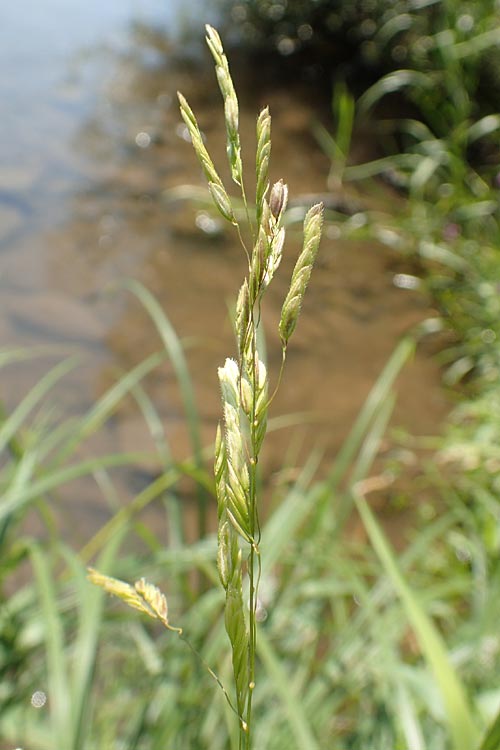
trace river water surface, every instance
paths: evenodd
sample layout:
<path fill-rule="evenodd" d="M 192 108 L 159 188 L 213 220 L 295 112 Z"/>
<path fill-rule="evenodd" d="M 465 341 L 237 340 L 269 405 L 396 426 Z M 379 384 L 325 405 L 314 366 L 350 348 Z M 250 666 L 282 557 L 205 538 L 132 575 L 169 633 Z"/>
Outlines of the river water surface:
<path fill-rule="evenodd" d="M 203 183 L 176 104 L 176 90 L 182 90 L 191 102 L 218 166 L 224 163 L 224 130 L 217 87 L 210 63 L 178 62 L 189 35 L 202 38 L 202 4 L 158 1 L 31 0 L 23 4 L 4 4 L 0 13 L 0 97 L 3 105 L 0 126 L 0 333 L 3 347 L 49 345 L 54 353 L 1 371 L 3 398 L 11 409 L 52 364 L 70 352 L 81 354 L 81 364 L 55 389 L 57 408 L 63 416 L 82 415 L 120 374 L 160 347 L 158 336 L 137 300 L 126 290 L 110 292 L 110 287 L 128 276 L 140 281 L 155 294 L 186 346 L 200 412 L 204 441 L 211 441 L 219 410 L 216 369 L 234 349 L 227 315 L 246 268 L 241 247 L 212 211 L 179 198 Z M 302 413 L 297 425 L 273 436 L 263 464 L 267 475 L 275 478 L 286 461 L 292 468 L 317 446 L 323 451 L 325 466 L 333 458 L 375 380 L 403 333 L 433 313 L 419 292 L 396 287 L 394 275 L 405 269 L 400 258 L 374 243 L 342 241 L 335 225 L 327 228 L 300 322 L 291 345 L 284 381 L 273 407 L 274 416 Z M 273 119 L 273 179 L 285 178 L 296 206 L 307 193 L 325 193 L 329 164 L 311 136 L 312 122 L 323 116 L 303 85 L 291 86 L 243 72 L 236 77 L 242 84 L 241 136 L 248 155 L 254 147 L 254 126 L 257 109 L 269 103 Z M 417 434 L 435 433 L 447 409 L 437 365 L 425 351 L 420 351 L 401 376 L 394 422 Z M 141 413 L 133 401 L 124 402 L 107 428 L 81 450 L 80 457 L 106 451 L 143 450 L 154 446 Z M 145 382 L 162 418 L 176 459 L 190 454 L 174 376 L 167 364 Z M 71 510 L 61 529 L 71 529 L 78 518 L 81 541 L 109 513 L 93 480 L 73 484 L 61 497 Z M 274 329 L 301 238 L 292 227 L 281 276 L 270 293 L 265 317 L 271 371 L 275 374 L 279 364 Z M 124 502 L 161 468 L 144 466 L 133 477 L 116 478 L 117 501 Z"/>

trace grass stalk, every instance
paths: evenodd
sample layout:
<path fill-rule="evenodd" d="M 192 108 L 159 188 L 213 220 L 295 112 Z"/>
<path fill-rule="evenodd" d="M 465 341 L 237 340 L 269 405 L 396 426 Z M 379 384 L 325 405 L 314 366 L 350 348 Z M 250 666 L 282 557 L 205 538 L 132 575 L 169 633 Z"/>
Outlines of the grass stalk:
<path fill-rule="evenodd" d="M 219 86 L 223 97 L 227 137 L 227 150 L 232 180 L 238 186 L 253 240 L 253 247 L 249 250 L 243 240 L 244 233 L 233 208 L 233 202 L 205 146 L 195 115 L 184 97 L 179 93 L 180 111 L 190 134 L 194 149 L 207 180 L 210 195 L 218 211 L 235 228 L 248 262 L 248 273 L 239 291 L 236 307 L 235 326 L 237 357 L 227 359 L 219 371 L 222 402 L 222 419 L 217 431 L 215 446 L 215 482 L 218 511 L 218 541 L 217 564 L 220 581 L 225 592 L 225 625 L 231 646 L 235 698 L 234 705 L 238 716 L 239 750 L 250 750 L 252 746 L 253 696 L 256 682 L 257 626 L 258 589 L 261 576 L 258 461 L 267 429 L 267 414 L 270 401 L 268 377 L 262 351 L 258 346 L 262 299 L 281 262 L 285 238 L 283 221 L 288 199 L 288 188 L 281 179 L 270 188 L 268 177 L 269 158 L 271 147 L 271 119 L 266 107 L 257 118 L 256 193 L 255 221 L 252 220 L 243 180 L 243 167 L 238 121 L 238 102 L 220 37 L 214 28 L 206 26 L 206 40 L 213 57 Z M 296 262 L 281 312 L 279 327 L 283 365 L 289 341 L 295 329 L 321 237 L 323 206 L 319 204 L 310 209 L 305 216 L 303 248 Z M 90 579 L 134 607 L 155 617 L 168 627 L 166 601 L 161 593 L 142 579 L 132 587 L 91 570 Z M 128 286 L 139 297 L 154 320 L 177 369 L 189 421 L 195 425 L 192 394 L 182 354 L 166 320 L 157 304 L 144 289 L 134 283 Z M 196 459 L 201 455 L 197 437 L 194 433 L 195 469 L 202 470 Z M 155 590 L 154 603 L 140 600 L 150 588 Z M 244 579 L 248 580 L 248 608 L 244 601 Z M 200 511 L 200 534 L 205 532 L 204 517 Z"/>
<path fill-rule="evenodd" d="M 423 654 L 433 673 L 441 694 L 448 721 L 453 750 L 470 750 L 478 745 L 479 733 L 462 685 L 451 662 L 440 634 L 428 616 L 402 574 L 389 545 L 380 527 L 365 498 L 362 488 L 358 486 L 354 491 L 354 500 L 372 544 L 403 605 L 410 623 L 413 628 Z"/>

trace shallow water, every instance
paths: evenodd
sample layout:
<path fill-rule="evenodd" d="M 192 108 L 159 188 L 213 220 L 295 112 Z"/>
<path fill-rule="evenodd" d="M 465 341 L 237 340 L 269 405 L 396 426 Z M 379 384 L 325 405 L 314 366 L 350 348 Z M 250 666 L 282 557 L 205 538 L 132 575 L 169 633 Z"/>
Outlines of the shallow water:
<path fill-rule="evenodd" d="M 224 129 L 216 84 L 211 69 L 175 62 L 185 38 L 183 32 L 197 16 L 195 4 L 152 2 L 57 2 L 33 3 L 21 13 L 12 5 L 4 7 L 0 51 L 0 94 L 6 114 L 0 125 L 0 229 L 1 339 L 4 346 L 51 345 L 54 354 L 1 372 L 3 396 L 11 407 L 54 361 L 75 350 L 82 355 L 82 364 L 56 388 L 57 407 L 64 414 L 82 414 L 117 376 L 160 346 L 158 336 L 140 305 L 129 292 L 108 289 L 126 276 L 140 280 L 156 295 L 180 336 L 188 343 L 187 354 L 196 389 L 204 441 L 211 441 L 219 410 L 216 368 L 234 349 L 227 313 L 245 271 L 244 256 L 231 232 L 225 232 L 215 213 L 174 198 L 171 191 L 186 185 L 202 186 L 200 172 L 177 109 L 175 93 L 179 88 L 187 95 L 218 164 L 224 163 Z M 275 416 L 300 412 L 296 426 L 272 435 L 264 460 L 265 474 L 275 478 L 285 463 L 293 469 L 315 448 L 322 449 L 326 467 L 344 438 L 370 388 L 403 333 L 433 312 L 418 292 L 396 288 L 393 275 L 405 268 L 402 260 L 377 244 L 341 241 L 332 228 L 327 231 L 298 328 L 292 343 L 283 384 L 272 409 Z M 266 80 L 257 89 L 255 76 L 252 91 L 244 90 L 241 119 L 244 146 L 251 155 L 256 110 L 269 102 L 273 118 L 273 178 L 285 177 L 296 204 L 305 193 L 325 193 L 329 165 L 310 135 L 313 119 L 321 115 L 301 88 Z M 394 422 L 419 435 L 435 432 L 448 407 L 439 383 L 439 369 L 428 353 L 420 351 L 401 377 Z M 80 453 L 145 449 L 153 444 L 137 405 L 128 399 L 107 428 Z M 146 380 L 147 388 L 162 416 L 174 455 L 181 459 L 190 453 L 173 373 L 167 365 Z M 62 498 L 70 510 L 61 530 L 72 528 L 78 517 L 80 541 L 109 514 L 94 482 L 90 480 L 74 484 Z M 300 238 L 292 229 L 281 276 L 269 294 L 265 316 L 270 368 L 275 375 L 279 365 L 274 329 Z M 115 475 L 116 502 L 123 503 L 160 468 L 145 466 L 133 476 Z"/>

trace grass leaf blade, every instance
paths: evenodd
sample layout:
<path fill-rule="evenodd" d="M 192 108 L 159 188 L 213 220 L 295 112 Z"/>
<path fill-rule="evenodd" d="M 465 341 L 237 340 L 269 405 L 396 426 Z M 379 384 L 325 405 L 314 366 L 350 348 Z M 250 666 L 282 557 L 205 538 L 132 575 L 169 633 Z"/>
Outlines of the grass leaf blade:
<path fill-rule="evenodd" d="M 409 621 L 417 638 L 422 652 L 433 673 L 440 690 L 448 722 L 454 750 L 469 750 L 477 746 L 478 734 L 463 687 L 449 657 L 441 635 L 402 576 L 392 551 L 379 525 L 366 500 L 360 492 L 354 490 L 354 500 L 375 551 L 387 575 L 390 579 L 402 603 Z"/>

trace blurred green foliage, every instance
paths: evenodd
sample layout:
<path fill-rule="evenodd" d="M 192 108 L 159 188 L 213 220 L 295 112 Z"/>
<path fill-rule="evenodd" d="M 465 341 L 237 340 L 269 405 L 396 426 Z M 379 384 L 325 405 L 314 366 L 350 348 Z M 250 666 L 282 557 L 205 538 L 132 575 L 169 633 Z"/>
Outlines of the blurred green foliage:
<path fill-rule="evenodd" d="M 500 53 L 498 49 L 500 10 L 497 0 L 479 0 L 475 2 L 455 2 L 451 0 L 283 0 L 218 0 L 227 21 L 225 35 L 245 48 L 276 56 L 276 66 L 296 70 L 293 61 L 297 61 L 303 77 L 317 79 L 328 85 L 330 80 L 345 78 L 353 90 L 358 93 L 383 74 L 401 68 L 428 73 L 441 67 L 443 50 L 451 45 L 468 57 L 468 65 L 459 72 L 468 76 L 460 81 L 460 92 L 465 87 L 477 102 L 494 103 L 500 89 Z M 452 95 L 449 103 L 442 100 L 439 85 L 432 92 L 420 90 L 417 97 L 430 95 L 439 98 L 442 111 L 457 104 L 453 89 L 456 80 L 452 74 L 445 87 Z M 279 63 L 279 57 L 287 59 L 286 66 Z"/>

